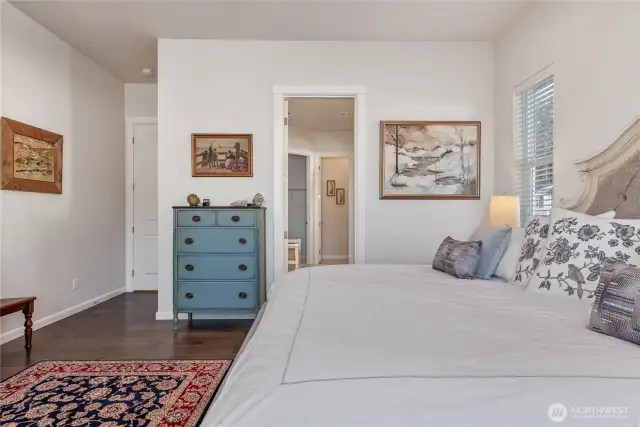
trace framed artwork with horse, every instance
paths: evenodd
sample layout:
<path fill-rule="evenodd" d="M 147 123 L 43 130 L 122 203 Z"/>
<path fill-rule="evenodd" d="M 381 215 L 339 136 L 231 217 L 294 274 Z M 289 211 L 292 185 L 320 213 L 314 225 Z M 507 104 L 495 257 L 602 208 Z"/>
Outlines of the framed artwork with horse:
<path fill-rule="evenodd" d="M 252 151 L 252 134 L 192 134 L 192 177 L 253 177 Z"/>

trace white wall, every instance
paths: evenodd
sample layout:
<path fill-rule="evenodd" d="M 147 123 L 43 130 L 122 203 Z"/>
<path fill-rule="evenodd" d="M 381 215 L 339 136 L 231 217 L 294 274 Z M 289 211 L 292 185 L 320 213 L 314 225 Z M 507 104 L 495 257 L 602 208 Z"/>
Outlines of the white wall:
<path fill-rule="evenodd" d="M 290 151 L 308 153 L 314 153 L 319 155 L 326 154 L 340 154 L 348 156 L 353 155 L 354 147 L 354 135 L 353 131 L 323 131 L 308 129 L 301 127 L 293 126 L 289 126 L 288 142 Z"/>
<path fill-rule="evenodd" d="M 94 299 L 114 296 L 124 289 L 124 84 L 7 3 L 3 2 L 2 52 L 3 56 L 2 85 L 3 114 L 7 117 L 62 134 L 64 138 L 63 155 L 63 194 L 59 195 L 4 191 L 2 211 L 2 297 L 36 296 L 35 327 L 41 326 L 84 307 L 91 306 Z M 2 341 L 22 335 L 23 316 L 16 314 L 2 319 Z M 80 290 L 73 291 L 71 285 L 74 278 L 80 278 Z"/>
<path fill-rule="evenodd" d="M 123 86 L 125 86 L 125 115 L 128 117 L 157 117 L 157 84 L 132 83 L 128 83 Z"/>
<path fill-rule="evenodd" d="M 350 159 L 346 157 L 323 157 L 321 161 L 321 206 L 322 218 L 321 259 L 337 259 L 348 260 L 349 256 L 349 203 L 350 195 L 349 193 Z M 335 180 L 336 195 L 332 196 L 327 196 L 327 180 Z M 341 188 L 345 190 L 345 204 L 339 205 L 336 203 L 337 199 L 337 188 Z"/>
<path fill-rule="evenodd" d="M 467 238 L 479 221 L 493 192 L 493 47 L 487 43 L 335 43 L 180 40 L 160 39 L 158 56 L 159 186 L 159 312 L 171 311 L 172 205 L 185 203 L 185 197 L 192 192 L 211 199 L 213 204 L 225 204 L 258 191 L 264 194 L 267 208 L 271 207 L 273 196 L 273 168 L 273 85 L 353 85 L 366 87 L 366 129 L 367 151 L 358 154 L 364 156 L 367 180 L 356 184 L 356 191 L 364 192 L 366 200 L 366 262 L 430 263 L 441 240 L 449 234 L 462 238 Z M 378 190 L 379 180 L 379 121 L 385 119 L 429 120 L 479 120 L 483 121 L 482 166 L 482 201 L 407 201 L 379 200 Z M 191 177 L 189 140 L 191 132 L 246 132 L 254 134 L 254 178 L 223 178 L 211 179 Z M 273 278 L 273 210 L 267 209 L 268 283 Z"/>
<path fill-rule="evenodd" d="M 620 134 L 625 126 L 640 114 L 640 24 L 640 2 L 535 2 L 496 42 L 496 152 L 495 160 L 496 174 L 496 192 L 513 192 L 513 88 L 550 63 L 555 76 L 554 163 L 555 199 L 572 199 L 581 195 L 582 187 L 573 162 L 593 156 L 613 142 Z"/>

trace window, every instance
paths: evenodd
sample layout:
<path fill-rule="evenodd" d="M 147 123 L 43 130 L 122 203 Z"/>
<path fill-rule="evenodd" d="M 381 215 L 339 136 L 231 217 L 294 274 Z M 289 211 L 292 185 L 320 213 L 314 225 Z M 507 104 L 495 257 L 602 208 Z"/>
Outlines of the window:
<path fill-rule="evenodd" d="M 549 215 L 553 205 L 553 132 L 554 110 L 554 81 L 551 75 L 517 92 L 515 96 L 515 149 L 516 171 L 516 190 L 520 200 L 521 224 L 529 215 Z"/>

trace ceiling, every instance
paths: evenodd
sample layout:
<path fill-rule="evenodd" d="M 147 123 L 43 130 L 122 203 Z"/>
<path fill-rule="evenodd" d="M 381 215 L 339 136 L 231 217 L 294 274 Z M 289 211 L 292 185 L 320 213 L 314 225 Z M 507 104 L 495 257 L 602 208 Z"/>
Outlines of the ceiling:
<path fill-rule="evenodd" d="M 289 126 L 297 126 L 319 131 L 336 131 L 353 130 L 354 126 L 354 120 L 353 116 L 354 108 L 354 100 L 346 98 L 299 98 L 295 99 L 289 99 Z"/>
<path fill-rule="evenodd" d="M 157 68 L 157 38 L 323 41 L 487 42 L 492 40 L 528 3 L 524 0 L 416 0 L 412 1 L 396 0 L 235 0 L 231 1 L 211 0 L 143 0 L 133 1 L 111 0 L 9 0 L 12 4 L 125 82 L 152 82 L 140 72 L 144 68 Z"/>

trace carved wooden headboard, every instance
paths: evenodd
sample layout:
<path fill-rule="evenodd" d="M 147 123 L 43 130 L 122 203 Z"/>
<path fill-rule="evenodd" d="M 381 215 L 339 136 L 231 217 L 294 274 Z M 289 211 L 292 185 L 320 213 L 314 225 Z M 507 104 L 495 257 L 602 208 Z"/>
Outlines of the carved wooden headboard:
<path fill-rule="evenodd" d="M 640 218 L 640 119 L 636 119 L 613 144 L 592 158 L 576 163 L 585 185 L 584 194 L 574 203 L 563 203 L 562 199 L 559 203 L 569 209 L 594 215 L 613 210 L 616 210 L 616 218 L 626 219 L 635 218 Z"/>

